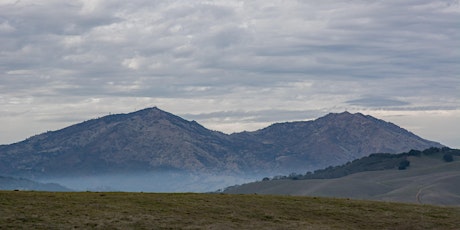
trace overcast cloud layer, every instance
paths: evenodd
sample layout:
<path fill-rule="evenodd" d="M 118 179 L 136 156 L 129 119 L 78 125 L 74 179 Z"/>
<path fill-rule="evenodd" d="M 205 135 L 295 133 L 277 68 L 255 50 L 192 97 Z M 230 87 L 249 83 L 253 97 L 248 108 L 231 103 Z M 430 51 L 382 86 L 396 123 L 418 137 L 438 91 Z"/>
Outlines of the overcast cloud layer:
<path fill-rule="evenodd" d="M 47 0 L 1 0 L 0 6 L 0 143 L 10 143 L 24 139 L 32 135 L 112 113 L 125 113 L 148 107 L 155 106 L 188 119 L 194 119 L 209 128 L 226 132 L 258 129 L 273 122 L 313 119 L 331 112 L 360 112 L 393 122 L 423 137 L 454 147 L 460 147 L 460 4 L 458 0 L 370 0 L 281 1 L 271 0 L 249 1 L 160 1 L 142 0 L 120 1 L 89 0 L 75 1 Z"/>

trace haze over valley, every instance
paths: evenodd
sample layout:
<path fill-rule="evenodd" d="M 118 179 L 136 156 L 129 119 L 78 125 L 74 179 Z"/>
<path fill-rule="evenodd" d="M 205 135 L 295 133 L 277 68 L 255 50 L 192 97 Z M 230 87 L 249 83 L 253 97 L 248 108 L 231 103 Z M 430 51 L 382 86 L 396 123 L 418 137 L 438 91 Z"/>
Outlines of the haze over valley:
<path fill-rule="evenodd" d="M 24 178 L 51 183 L 58 183 L 74 190 L 113 191 L 190 192 L 208 192 L 270 176 L 305 172 L 342 164 L 375 153 L 398 153 L 411 150 L 422 150 L 432 147 L 444 147 L 442 144 L 424 139 L 391 123 L 360 113 L 331 113 L 312 121 L 304 121 L 277 123 L 256 131 L 227 134 L 207 129 L 195 121 L 189 121 L 155 107 L 125 114 L 116 114 L 86 121 L 59 130 L 43 133 L 14 144 L 0 146 L 0 174 L 11 177 Z"/>

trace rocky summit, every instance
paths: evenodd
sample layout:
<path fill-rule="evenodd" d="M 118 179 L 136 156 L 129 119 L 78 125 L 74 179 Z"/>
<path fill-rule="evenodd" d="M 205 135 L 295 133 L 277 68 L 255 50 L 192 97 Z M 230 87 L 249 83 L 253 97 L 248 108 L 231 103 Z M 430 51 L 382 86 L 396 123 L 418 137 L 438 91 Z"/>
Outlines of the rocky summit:
<path fill-rule="evenodd" d="M 131 113 L 111 115 L 73 125 L 60 130 L 44 133 L 13 144 L 0 146 L 0 175 L 23 176 L 32 178 L 56 175 L 88 175 L 127 172 L 165 171 L 200 172 L 226 174 L 264 173 L 269 174 L 296 172 L 303 172 L 331 165 L 338 165 L 376 152 L 395 153 L 416 149 L 421 150 L 431 147 L 442 147 L 441 144 L 423 139 L 391 123 L 358 113 L 332 113 L 312 121 L 305 121 L 278 123 L 257 131 L 236 133 L 229 135 L 208 129 L 194 121 L 188 121 L 177 116 L 154 107 Z"/>

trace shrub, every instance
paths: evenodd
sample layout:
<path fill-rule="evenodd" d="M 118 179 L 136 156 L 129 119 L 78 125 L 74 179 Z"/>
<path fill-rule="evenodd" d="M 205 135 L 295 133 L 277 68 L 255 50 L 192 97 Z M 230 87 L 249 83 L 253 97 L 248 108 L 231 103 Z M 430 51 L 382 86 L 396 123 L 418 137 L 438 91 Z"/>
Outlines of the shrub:
<path fill-rule="evenodd" d="M 408 153 L 409 156 L 421 156 L 422 151 L 421 153 L 421 151 L 412 149 L 412 151 L 411 149 Z"/>
<path fill-rule="evenodd" d="M 405 170 L 410 164 L 410 160 L 409 162 L 406 158 L 405 160 L 401 161 L 398 168 L 400 170 Z"/>
<path fill-rule="evenodd" d="M 449 153 L 447 153 L 443 155 L 443 160 L 446 162 L 451 162 L 455 159 L 453 159 L 453 155 Z"/>
<path fill-rule="evenodd" d="M 441 151 L 441 149 L 435 147 L 431 147 L 429 148 L 424 150 L 423 153 L 423 154 L 427 155 L 431 155 L 437 153 Z"/>

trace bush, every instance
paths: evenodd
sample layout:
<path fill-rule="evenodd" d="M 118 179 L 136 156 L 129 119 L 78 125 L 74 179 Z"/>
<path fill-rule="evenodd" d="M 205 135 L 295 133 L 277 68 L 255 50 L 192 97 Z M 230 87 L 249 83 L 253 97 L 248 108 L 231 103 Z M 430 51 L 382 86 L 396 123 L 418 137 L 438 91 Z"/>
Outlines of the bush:
<path fill-rule="evenodd" d="M 292 173 L 289 175 L 289 179 L 294 180 L 298 180 L 303 176 L 301 175 L 296 173 Z"/>
<path fill-rule="evenodd" d="M 455 159 L 453 159 L 453 155 L 449 153 L 447 153 L 443 155 L 443 160 L 446 162 L 451 162 Z"/>
<path fill-rule="evenodd" d="M 408 153 L 409 156 L 421 156 L 422 151 L 421 153 L 421 151 L 412 149 L 412 151 L 411 149 Z"/>
<path fill-rule="evenodd" d="M 410 162 L 410 160 L 409 162 L 406 158 L 405 160 L 401 161 L 398 168 L 400 170 L 405 170 L 408 166 L 409 168 Z"/>
<path fill-rule="evenodd" d="M 429 148 L 424 150 L 423 153 L 423 154 L 427 155 L 431 155 L 437 153 L 441 151 L 441 149 L 435 147 L 431 147 Z"/>

